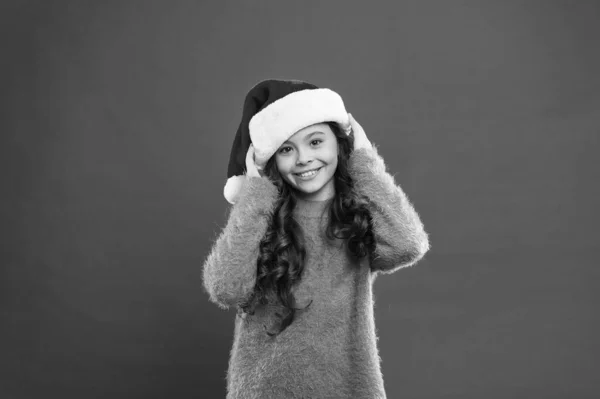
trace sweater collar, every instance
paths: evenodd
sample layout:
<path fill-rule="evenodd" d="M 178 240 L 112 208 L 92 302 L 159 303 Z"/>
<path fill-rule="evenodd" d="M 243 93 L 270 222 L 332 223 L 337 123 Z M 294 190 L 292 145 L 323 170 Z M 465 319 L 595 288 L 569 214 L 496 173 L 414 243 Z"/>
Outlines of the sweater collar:
<path fill-rule="evenodd" d="M 294 211 L 296 214 L 307 217 L 319 217 L 326 213 L 329 205 L 334 198 L 318 201 L 314 201 L 297 198 L 297 202 Z"/>

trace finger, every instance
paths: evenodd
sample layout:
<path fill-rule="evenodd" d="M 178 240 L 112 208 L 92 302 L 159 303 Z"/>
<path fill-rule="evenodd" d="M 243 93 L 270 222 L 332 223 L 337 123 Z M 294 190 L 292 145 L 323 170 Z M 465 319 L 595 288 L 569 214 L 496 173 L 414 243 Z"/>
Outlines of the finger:
<path fill-rule="evenodd" d="M 252 144 L 251 143 L 248 149 L 245 162 L 246 162 L 246 174 L 249 176 L 253 176 L 257 175 L 256 166 L 255 167 L 254 156 L 254 148 Z"/>
<path fill-rule="evenodd" d="M 356 122 L 355 120 L 349 112 L 348 114 L 348 125 L 346 129 L 346 133 L 349 134 L 355 135 L 356 133 Z"/>
<path fill-rule="evenodd" d="M 250 145 L 247 152 L 245 162 L 246 160 L 246 165 L 248 165 L 252 163 L 250 162 L 254 162 L 254 148 L 252 144 L 250 144 Z"/>
<path fill-rule="evenodd" d="M 352 117 L 351 116 L 350 121 L 352 130 L 356 136 L 356 134 L 361 134 L 362 126 Z"/>
<path fill-rule="evenodd" d="M 355 121 L 351 114 L 349 113 L 348 112 L 349 122 L 350 126 L 354 126 L 355 122 Z"/>

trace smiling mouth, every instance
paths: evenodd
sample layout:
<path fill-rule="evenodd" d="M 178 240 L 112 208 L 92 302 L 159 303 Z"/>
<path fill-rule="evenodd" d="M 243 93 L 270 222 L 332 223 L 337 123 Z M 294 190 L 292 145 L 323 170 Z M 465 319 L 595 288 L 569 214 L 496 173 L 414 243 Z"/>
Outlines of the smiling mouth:
<path fill-rule="evenodd" d="M 306 172 L 300 173 L 294 173 L 294 175 L 304 178 L 311 177 L 317 174 L 318 172 L 322 167 L 320 167 Z"/>

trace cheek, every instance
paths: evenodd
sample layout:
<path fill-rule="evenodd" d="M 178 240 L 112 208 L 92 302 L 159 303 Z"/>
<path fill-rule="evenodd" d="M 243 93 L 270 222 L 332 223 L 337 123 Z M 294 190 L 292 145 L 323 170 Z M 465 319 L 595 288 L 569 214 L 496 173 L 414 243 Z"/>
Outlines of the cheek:
<path fill-rule="evenodd" d="M 290 157 L 281 157 L 277 156 L 276 159 L 276 165 L 277 169 L 282 176 L 284 176 L 290 172 L 291 168 L 291 164 Z"/>
<path fill-rule="evenodd" d="M 337 153 L 330 164 L 331 166 L 331 173 L 333 174 L 337 168 L 338 162 Z"/>
<path fill-rule="evenodd" d="M 281 179 L 289 184 L 293 184 L 292 178 L 290 175 L 290 169 L 286 162 L 282 162 L 281 164 L 278 164 L 278 169 Z"/>
<path fill-rule="evenodd" d="M 337 167 L 338 157 L 338 147 L 336 142 L 335 145 L 331 146 L 329 149 L 329 158 L 330 164 L 335 164 Z"/>

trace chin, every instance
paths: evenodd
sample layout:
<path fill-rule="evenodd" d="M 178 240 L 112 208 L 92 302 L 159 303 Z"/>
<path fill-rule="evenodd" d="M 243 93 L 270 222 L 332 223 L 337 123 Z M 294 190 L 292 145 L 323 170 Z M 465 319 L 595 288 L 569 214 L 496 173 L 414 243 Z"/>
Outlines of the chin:
<path fill-rule="evenodd" d="M 312 190 L 308 190 L 302 189 L 298 187 L 295 187 L 296 191 L 297 191 L 303 195 L 307 196 L 316 195 L 318 192 L 319 194 L 320 189 Z"/>
<path fill-rule="evenodd" d="M 293 185 L 297 192 L 301 193 L 303 196 L 312 198 L 315 197 L 320 196 L 324 190 L 327 190 L 327 187 L 331 180 L 328 180 L 327 182 L 313 186 L 306 186 L 302 187 L 301 185 Z"/>

